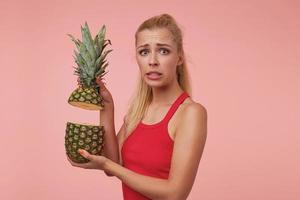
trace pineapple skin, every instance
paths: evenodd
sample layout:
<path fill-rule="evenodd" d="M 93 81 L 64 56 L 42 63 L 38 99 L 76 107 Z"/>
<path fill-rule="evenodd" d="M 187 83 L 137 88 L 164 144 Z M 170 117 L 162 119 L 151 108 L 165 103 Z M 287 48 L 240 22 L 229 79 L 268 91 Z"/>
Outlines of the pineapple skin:
<path fill-rule="evenodd" d="M 92 87 L 79 87 L 73 91 L 70 96 L 68 100 L 68 103 L 74 106 L 89 110 L 101 110 L 104 108 L 104 104 L 102 96 L 101 96 L 96 88 Z"/>
<path fill-rule="evenodd" d="M 104 141 L 104 127 L 102 126 L 91 125 L 85 124 L 80 124 L 71 122 L 67 122 L 66 126 L 65 143 L 65 148 L 67 156 L 73 161 L 77 163 L 85 163 L 89 162 L 89 160 L 85 158 L 78 153 L 78 149 L 84 149 L 93 155 L 101 155 L 103 151 Z"/>

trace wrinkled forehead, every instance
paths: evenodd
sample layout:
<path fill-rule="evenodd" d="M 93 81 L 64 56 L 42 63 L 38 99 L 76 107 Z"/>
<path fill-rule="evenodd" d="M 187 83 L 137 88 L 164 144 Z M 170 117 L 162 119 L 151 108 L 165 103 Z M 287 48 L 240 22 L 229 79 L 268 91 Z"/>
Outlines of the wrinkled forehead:
<path fill-rule="evenodd" d="M 158 28 L 154 29 L 146 29 L 138 33 L 137 37 L 136 46 L 144 45 L 146 44 L 153 45 L 157 43 L 161 43 L 168 44 L 172 46 L 176 46 L 174 39 L 170 31 L 164 28 Z"/>

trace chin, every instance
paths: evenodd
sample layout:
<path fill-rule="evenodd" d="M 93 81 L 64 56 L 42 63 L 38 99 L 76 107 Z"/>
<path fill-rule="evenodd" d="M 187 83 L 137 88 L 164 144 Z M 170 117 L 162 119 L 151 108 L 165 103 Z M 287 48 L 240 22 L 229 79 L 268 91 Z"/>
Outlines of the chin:
<path fill-rule="evenodd" d="M 162 85 L 162 81 L 160 80 L 150 80 L 146 78 L 144 78 L 144 81 L 147 85 L 152 86 L 157 86 Z"/>
<path fill-rule="evenodd" d="M 145 83 L 149 86 L 153 88 L 162 88 L 166 87 L 166 84 L 164 82 L 160 81 L 145 80 Z"/>

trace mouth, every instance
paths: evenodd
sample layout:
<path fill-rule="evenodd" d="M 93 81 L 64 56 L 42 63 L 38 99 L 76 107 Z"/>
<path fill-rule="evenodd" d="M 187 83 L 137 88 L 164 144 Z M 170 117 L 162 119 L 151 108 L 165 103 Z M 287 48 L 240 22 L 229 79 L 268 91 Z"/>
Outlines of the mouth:
<path fill-rule="evenodd" d="M 146 75 L 155 74 L 161 75 L 162 73 L 154 71 L 152 71 L 147 73 L 146 74 Z"/>
<path fill-rule="evenodd" d="M 159 79 L 162 75 L 162 73 L 156 72 L 150 72 L 146 73 L 147 78 L 152 79 L 150 80 L 155 80 Z"/>

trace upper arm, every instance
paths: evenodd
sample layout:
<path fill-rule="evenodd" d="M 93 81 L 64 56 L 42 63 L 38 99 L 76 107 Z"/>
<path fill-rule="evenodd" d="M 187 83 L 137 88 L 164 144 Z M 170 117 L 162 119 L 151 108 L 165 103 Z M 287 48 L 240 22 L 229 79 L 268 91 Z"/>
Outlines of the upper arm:
<path fill-rule="evenodd" d="M 122 126 L 121 127 L 117 134 L 118 148 L 119 160 L 119 164 L 122 165 L 123 165 L 123 163 L 121 153 L 121 148 L 125 137 L 126 129 L 125 117 L 124 117 Z M 106 172 L 107 171 L 104 171 L 107 176 L 115 176 L 111 174 Z M 103 156 L 105 156 L 105 153 L 103 153 Z"/>
<path fill-rule="evenodd" d="M 169 181 L 171 189 L 171 193 L 172 199 L 185 199 L 189 194 L 194 182 L 197 173 L 198 167 L 203 151 L 205 144 L 207 132 L 207 111 L 202 105 L 197 103 L 192 104 L 187 106 L 183 113 L 182 119 L 178 125 L 176 132 L 176 136 L 174 140 L 173 152 L 169 177 Z"/>

